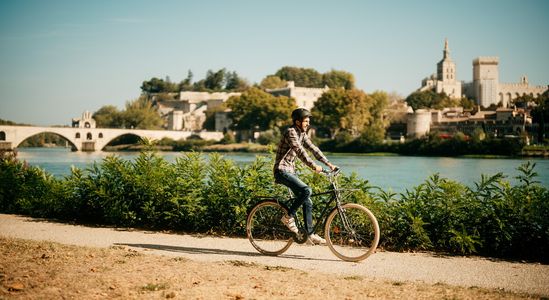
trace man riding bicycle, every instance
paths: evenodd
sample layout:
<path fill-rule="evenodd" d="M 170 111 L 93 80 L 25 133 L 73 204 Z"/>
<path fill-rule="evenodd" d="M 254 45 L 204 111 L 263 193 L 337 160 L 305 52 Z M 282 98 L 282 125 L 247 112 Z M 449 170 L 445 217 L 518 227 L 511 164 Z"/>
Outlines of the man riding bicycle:
<path fill-rule="evenodd" d="M 297 234 L 299 231 L 295 223 L 296 210 L 303 205 L 303 213 L 305 224 L 305 229 L 311 242 L 315 244 L 325 244 L 327 241 L 313 232 L 312 209 L 312 202 L 310 198 L 312 189 L 298 178 L 295 173 L 295 159 L 297 157 L 313 170 L 318 173 L 322 171 L 322 167 L 316 164 L 309 156 L 305 150 L 305 148 L 309 149 L 313 154 L 315 158 L 333 170 L 337 169 L 336 165 L 331 164 L 318 147 L 313 144 L 307 134 L 307 130 L 309 127 L 311 114 L 307 109 L 299 108 L 292 112 L 293 126 L 289 127 L 284 133 L 278 146 L 274 168 L 274 174 L 275 182 L 282 184 L 290 188 L 296 197 L 289 210 L 289 215 L 283 216 L 281 220 L 289 230 Z"/>

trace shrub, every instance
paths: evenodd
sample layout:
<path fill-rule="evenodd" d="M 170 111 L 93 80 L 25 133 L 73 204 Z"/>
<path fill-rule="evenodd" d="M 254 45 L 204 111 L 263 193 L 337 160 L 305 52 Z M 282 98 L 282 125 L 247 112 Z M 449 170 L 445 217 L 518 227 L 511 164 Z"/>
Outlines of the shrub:
<path fill-rule="evenodd" d="M 169 163 L 155 152 L 144 151 L 133 161 L 124 160 L 116 156 L 110 156 L 84 170 L 73 169 L 70 175 L 58 180 L 40 169 L 18 161 L 14 154 L 0 154 L 0 212 L 15 213 L 92 223 L 229 234 L 244 235 L 247 210 L 258 200 L 257 196 L 284 195 L 286 190 L 283 186 L 273 184 L 272 156 L 260 156 L 252 163 L 242 167 L 218 154 L 210 154 L 207 160 L 201 153 L 190 152 L 178 157 L 175 163 Z M 472 188 L 435 174 L 419 185 L 399 195 L 373 186 L 353 174 L 341 176 L 339 182 L 342 187 L 357 189 L 345 200 L 365 205 L 377 216 L 382 232 L 380 246 L 392 250 L 430 250 L 461 254 L 479 254 L 498 257 L 528 259 L 549 263 L 549 190 L 538 183 L 534 164 L 526 163 L 519 167 L 518 185 L 512 187 L 503 174 L 483 175 Z M 298 162 L 298 172 L 303 181 L 310 184 L 314 192 L 324 191 L 329 187 L 326 178 L 321 175 L 308 171 Z M 313 199 L 315 220 L 324 206 L 322 196 Z"/>

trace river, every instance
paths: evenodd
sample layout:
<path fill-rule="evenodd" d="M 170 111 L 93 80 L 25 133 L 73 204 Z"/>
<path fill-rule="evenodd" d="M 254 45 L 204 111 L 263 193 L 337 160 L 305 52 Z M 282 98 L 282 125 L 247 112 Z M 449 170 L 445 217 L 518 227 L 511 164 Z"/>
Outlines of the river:
<path fill-rule="evenodd" d="M 540 175 L 536 179 L 549 189 L 549 160 L 538 158 L 521 159 L 517 158 L 508 159 L 433 157 L 394 156 L 369 156 L 354 154 L 343 154 L 327 153 L 328 158 L 346 173 L 356 172 L 359 177 L 368 180 L 372 185 L 377 186 L 385 190 L 399 193 L 412 188 L 425 181 L 431 174 L 438 173 L 444 177 L 472 186 L 481 179 L 481 174 L 492 175 L 501 172 L 506 175 L 511 184 L 517 184 L 515 177 L 520 173 L 515 169 L 527 161 L 536 163 L 535 171 Z M 84 169 L 95 161 L 99 162 L 108 155 L 117 155 L 125 159 L 133 159 L 139 154 L 135 152 L 72 152 L 67 148 L 17 148 L 17 155 L 19 159 L 27 161 L 30 165 L 39 166 L 54 175 L 60 177 L 70 174 L 71 166 Z M 225 157 L 235 161 L 239 165 L 244 165 L 254 160 L 256 155 L 251 153 L 223 153 Z M 174 162 L 176 157 L 181 156 L 180 152 L 159 152 L 168 162 Z"/>

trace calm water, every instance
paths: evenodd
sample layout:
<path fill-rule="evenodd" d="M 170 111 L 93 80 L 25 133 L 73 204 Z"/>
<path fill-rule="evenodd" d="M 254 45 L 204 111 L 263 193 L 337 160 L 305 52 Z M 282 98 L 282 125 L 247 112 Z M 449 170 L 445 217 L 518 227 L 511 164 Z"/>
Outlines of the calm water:
<path fill-rule="evenodd" d="M 488 159 L 433 157 L 377 156 L 368 156 L 341 154 L 327 154 L 328 158 L 335 164 L 341 167 L 345 173 L 356 172 L 360 178 L 369 180 L 371 184 L 390 191 L 401 192 L 410 189 L 425 181 L 431 174 L 438 173 L 442 176 L 471 186 L 480 179 L 481 174 L 492 175 L 502 172 L 512 184 L 516 183 L 514 177 L 518 175 L 517 167 L 529 160 L 536 163 L 535 171 L 539 174 L 538 180 L 543 185 L 549 188 L 549 159 Z M 104 152 L 94 153 L 72 152 L 68 149 L 62 148 L 18 148 L 18 158 L 26 161 L 32 165 L 38 166 L 57 176 L 69 175 L 71 166 L 83 169 L 95 161 L 99 162 L 108 155 L 116 155 L 129 160 L 135 158 L 139 153 L 119 152 Z M 248 153 L 232 153 L 223 155 L 240 165 L 244 165 L 254 160 L 256 155 Z M 174 162 L 176 157 L 181 156 L 180 152 L 159 152 L 167 161 Z"/>

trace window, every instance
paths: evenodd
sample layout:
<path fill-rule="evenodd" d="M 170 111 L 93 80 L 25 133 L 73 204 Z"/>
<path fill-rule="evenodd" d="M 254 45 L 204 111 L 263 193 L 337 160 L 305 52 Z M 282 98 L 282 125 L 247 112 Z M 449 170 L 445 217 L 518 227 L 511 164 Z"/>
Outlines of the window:
<path fill-rule="evenodd" d="M 103 134 L 101 133 L 99 133 L 98 137 L 101 138 L 103 138 Z"/>
<path fill-rule="evenodd" d="M 86 139 L 88 140 L 92 140 L 92 134 L 91 133 L 87 133 Z"/>
<path fill-rule="evenodd" d="M 0 131 L 0 141 L 5 141 L 6 139 L 6 135 L 4 131 Z"/>
<path fill-rule="evenodd" d="M 75 138 L 78 139 L 80 138 L 80 133 L 76 133 Z"/>
<path fill-rule="evenodd" d="M 90 128 L 91 126 L 89 122 L 85 122 L 85 128 Z"/>

